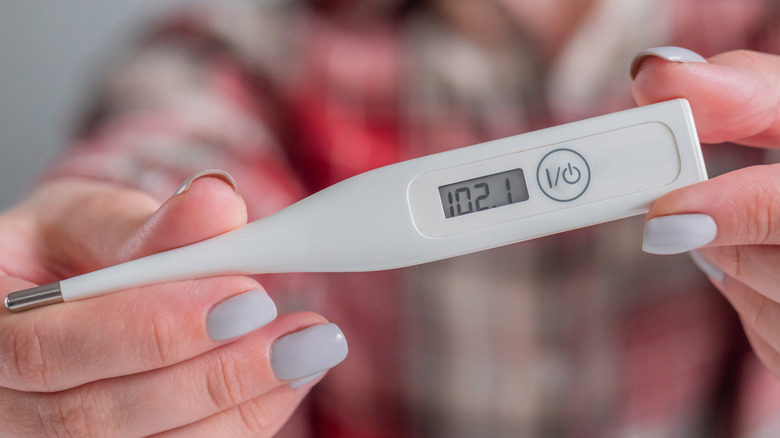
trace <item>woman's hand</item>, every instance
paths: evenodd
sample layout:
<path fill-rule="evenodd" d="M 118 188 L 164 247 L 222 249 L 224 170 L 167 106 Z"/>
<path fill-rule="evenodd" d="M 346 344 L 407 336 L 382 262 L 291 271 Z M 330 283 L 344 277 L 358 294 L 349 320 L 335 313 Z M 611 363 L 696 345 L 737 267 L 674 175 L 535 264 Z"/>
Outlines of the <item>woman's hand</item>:
<path fill-rule="evenodd" d="M 649 212 L 644 237 L 644 250 L 661 254 L 681 253 L 701 247 L 692 256 L 738 312 L 745 330 L 757 355 L 780 378 L 780 164 L 744 168 L 673 192 L 656 201 Z M 702 142 L 711 143 L 730 141 L 746 145 L 773 148 L 780 146 L 780 57 L 747 51 L 728 52 L 705 60 L 680 48 L 665 48 L 636 57 L 632 71 L 635 75 L 634 94 L 638 103 L 646 104 L 683 96 L 690 101 Z"/>
<path fill-rule="evenodd" d="M 232 276 L 171 283 L 120 292 L 75 302 L 55 305 L 15 314 L 0 310 L 0 419 L 0 435 L 5 437 L 176 436 L 188 437 L 241 436 L 271 436 L 284 424 L 313 384 L 327 370 L 346 356 L 346 343 L 339 328 L 313 313 L 299 313 L 276 316 L 276 308 L 261 286 L 250 277 Z M 197 178 L 188 189 L 160 205 L 142 193 L 84 180 L 61 180 L 46 184 L 21 205 L 0 216 L 0 293 L 5 294 L 198 241 L 246 224 L 246 207 L 233 188 L 217 178 Z"/>

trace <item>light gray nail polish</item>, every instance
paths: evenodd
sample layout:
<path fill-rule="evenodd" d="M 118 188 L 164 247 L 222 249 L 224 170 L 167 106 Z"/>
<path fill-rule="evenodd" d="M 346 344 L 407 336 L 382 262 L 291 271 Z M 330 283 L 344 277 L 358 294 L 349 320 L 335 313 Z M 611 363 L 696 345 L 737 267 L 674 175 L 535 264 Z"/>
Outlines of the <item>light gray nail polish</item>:
<path fill-rule="evenodd" d="M 334 324 L 330 323 L 310 327 L 283 337 L 276 341 L 272 350 L 272 366 L 275 374 L 279 379 L 292 380 L 304 378 L 327 370 L 338 364 L 346 358 L 348 351 L 347 342 L 341 330 Z"/>
<path fill-rule="evenodd" d="M 273 302 L 265 292 L 260 290 L 253 290 L 224 300 L 211 310 L 207 317 L 207 329 L 211 338 L 218 341 L 232 338 L 243 335 L 266 325 L 275 319 L 277 315 L 277 311 Z"/>
<path fill-rule="evenodd" d="M 714 221 L 710 216 L 702 214 L 680 214 L 653 218 L 646 223 L 644 230 L 642 251 L 653 254 L 677 254 L 687 252 L 700 247 L 710 242 L 716 237 L 717 227 Z"/>
<path fill-rule="evenodd" d="M 702 63 L 707 63 L 706 59 L 697 53 L 685 48 L 672 46 L 665 46 L 646 49 L 637 53 L 633 59 L 630 66 L 630 74 L 632 79 L 636 78 L 641 62 L 649 56 L 653 56 L 673 62 L 681 62 L 685 63 L 689 62 Z"/>
<path fill-rule="evenodd" d="M 725 280 L 726 274 L 719 268 L 707 259 L 698 251 L 694 250 L 689 252 L 690 257 L 700 270 L 706 274 L 711 279 L 716 282 L 721 283 Z"/>
<path fill-rule="evenodd" d="M 289 383 L 289 386 L 294 389 L 296 389 L 305 386 L 310 383 L 318 379 L 326 373 L 325 371 L 318 373 L 305 377 L 295 380 Z"/>
<path fill-rule="evenodd" d="M 210 170 L 205 170 L 192 175 L 181 184 L 175 192 L 173 196 L 179 195 L 187 191 L 195 180 L 204 177 L 215 177 L 223 179 L 227 183 L 231 185 L 237 193 L 237 184 L 231 175 L 224 171 L 216 169 L 208 169 Z"/>

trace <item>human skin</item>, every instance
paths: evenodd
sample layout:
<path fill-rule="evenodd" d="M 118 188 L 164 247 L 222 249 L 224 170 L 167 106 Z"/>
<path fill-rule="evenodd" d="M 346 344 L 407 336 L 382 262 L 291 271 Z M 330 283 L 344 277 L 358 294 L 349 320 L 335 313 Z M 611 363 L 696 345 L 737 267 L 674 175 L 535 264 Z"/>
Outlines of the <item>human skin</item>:
<path fill-rule="evenodd" d="M 319 377 L 298 387 L 276 377 L 271 362 L 272 345 L 279 337 L 327 322 L 322 316 L 305 312 L 281 315 L 274 321 L 245 335 L 219 341 L 210 338 L 206 320 L 210 310 L 228 298 L 250 291 L 265 294 L 259 283 L 248 277 L 232 276 L 180 282 L 130 290 L 86 300 L 45 307 L 17 314 L 0 311 L 0 408 L 5 413 L 0 420 L 2 436 L 162 436 L 167 437 L 272 436 L 285 422 Z M 143 193 L 108 184 L 67 178 L 45 184 L 20 205 L 0 216 L 0 292 L 4 294 L 191 243 L 231 230 L 246 223 L 247 214 L 243 200 L 230 185 L 216 178 L 207 177 L 196 180 L 186 192 L 172 197 L 161 205 Z"/>
<path fill-rule="evenodd" d="M 722 175 L 705 182 L 677 190 L 657 200 L 650 209 L 647 220 L 684 214 L 705 215 L 713 219 L 717 230 L 713 239 L 698 250 L 713 282 L 737 311 L 745 331 L 757 355 L 776 377 L 780 377 L 780 274 L 780 184 L 780 165 L 773 164 L 745 168 Z M 706 63 L 671 62 L 652 56 L 643 59 L 637 71 L 633 91 L 638 104 L 647 104 L 679 97 L 689 99 L 702 143 L 732 142 L 765 148 L 778 148 L 780 140 L 780 57 L 751 51 L 733 51 L 710 57 Z"/>
<path fill-rule="evenodd" d="M 5 414 L 0 420 L 3 436 L 225 436 L 272 436 L 287 420 L 314 381 L 297 388 L 275 376 L 271 362 L 272 344 L 284 335 L 327 322 L 322 316 L 310 313 L 289 313 L 243 336 L 215 342 L 209 335 L 206 320 L 210 310 L 227 298 L 263 288 L 249 277 L 231 276 L 145 287 L 16 314 L 0 309 L 0 406 Z M 160 205 L 143 193 L 95 181 L 66 179 L 46 183 L 21 204 L 0 216 L 0 294 L 8 293 L 208 238 L 246 224 L 246 208 L 238 193 L 216 177 L 195 180 L 190 189 Z M 776 375 L 780 375 L 780 293 L 776 268 L 780 253 L 780 167 L 775 165 L 746 168 L 670 193 L 653 204 L 648 219 L 694 213 L 711 217 L 718 228 L 714 239 L 698 251 L 723 275 L 712 275 L 713 282 L 735 307 L 757 354 Z M 780 60 L 774 56 L 748 52 L 730 52 L 710 58 L 707 63 L 677 63 L 648 56 L 638 67 L 633 93 L 641 105 L 683 96 L 690 101 L 702 142 L 734 141 L 752 146 L 771 147 L 780 144 L 778 110 Z"/>

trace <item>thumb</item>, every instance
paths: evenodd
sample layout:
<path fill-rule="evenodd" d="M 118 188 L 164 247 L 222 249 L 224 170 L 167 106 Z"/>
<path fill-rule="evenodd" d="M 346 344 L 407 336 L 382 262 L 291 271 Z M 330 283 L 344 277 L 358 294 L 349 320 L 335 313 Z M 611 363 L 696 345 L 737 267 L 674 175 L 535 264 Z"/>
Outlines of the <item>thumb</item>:
<path fill-rule="evenodd" d="M 118 253 L 121 262 L 126 261 L 183 246 L 215 236 L 247 224 L 247 211 L 244 201 L 237 193 L 235 181 L 226 172 L 210 170 L 193 175 L 184 182 L 179 190 L 133 232 Z"/>

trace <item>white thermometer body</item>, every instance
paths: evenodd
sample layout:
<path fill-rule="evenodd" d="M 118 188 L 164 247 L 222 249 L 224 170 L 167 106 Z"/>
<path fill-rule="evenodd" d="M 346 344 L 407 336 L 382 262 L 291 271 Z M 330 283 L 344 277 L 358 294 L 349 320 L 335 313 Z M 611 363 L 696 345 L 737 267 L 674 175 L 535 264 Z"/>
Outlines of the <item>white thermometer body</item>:
<path fill-rule="evenodd" d="M 226 274 L 249 274 L 295 272 L 342 272 L 392 269 L 448 258 L 647 212 L 651 202 L 669 191 L 708 179 L 688 102 L 681 98 L 398 163 L 370 171 L 334 185 L 272 215 L 225 234 L 197 243 L 59 282 L 62 298 L 66 301 L 154 283 Z"/>

